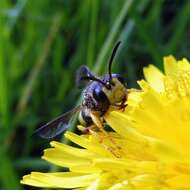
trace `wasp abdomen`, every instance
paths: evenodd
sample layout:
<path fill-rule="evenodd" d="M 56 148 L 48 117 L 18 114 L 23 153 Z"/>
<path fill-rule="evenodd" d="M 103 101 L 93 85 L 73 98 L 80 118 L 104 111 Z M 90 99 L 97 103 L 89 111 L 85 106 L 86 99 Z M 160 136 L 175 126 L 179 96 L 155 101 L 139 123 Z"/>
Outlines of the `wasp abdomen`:
<path fill-rule="evenodd" d="M 91 126 L 93 123 L 92 119 L 90 115 L 90 110 L 86 109 L 88 108 L 83 107 L 83 110 L 82 108 L 79 114 L 79 120 L 81 124 L 87 126 Z"/>

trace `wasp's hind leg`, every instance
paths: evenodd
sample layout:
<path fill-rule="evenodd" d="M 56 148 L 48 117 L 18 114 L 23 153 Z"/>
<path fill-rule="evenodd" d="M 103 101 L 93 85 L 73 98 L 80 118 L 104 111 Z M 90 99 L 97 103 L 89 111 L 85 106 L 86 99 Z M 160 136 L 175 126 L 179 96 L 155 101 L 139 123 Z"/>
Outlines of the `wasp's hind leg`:
<path fill-rule="evenodd" d="M 104 130 L 104 125 L 103 125 L 100 117 L 97 113 L 93 112 L 91 112 L 90 115 L 94 124 L 95 124 L 96 128 L 100 129 L 98 130 L 102 132 L 103 136 L 104 137 L 101 137 L 99 142 L 103 144 L 105 147 L 105 148 L 111 152 L 114 156 L 119 158 L 120 156 L 121 158 L 121 154 L 120 149 L 121 149 L 117 144 L 113 138 L 108 132 Z M 112 146 L 105 145 L 102 143 L 104 142 L 104 138 L 106 138 L 111 142 Z"/>
<path fill-rule="evenodd" d="M 96 125 L 91 125 L 87 127 L 84 127 L 80 125 L 79 124 L 78 128 L 82 133 L 83 134 L 89 134 L 93 131 L 97 131 L 97 129 Z"/>

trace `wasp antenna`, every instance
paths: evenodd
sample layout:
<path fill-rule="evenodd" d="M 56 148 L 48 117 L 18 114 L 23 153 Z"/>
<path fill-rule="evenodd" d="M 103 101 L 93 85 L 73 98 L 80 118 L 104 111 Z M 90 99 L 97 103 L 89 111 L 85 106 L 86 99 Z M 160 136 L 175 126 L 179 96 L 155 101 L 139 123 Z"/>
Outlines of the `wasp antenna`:
<path fill-rule="evenodd" d="M 110 88 L 109 87 L 105 82 L 100 79 L 95 77 L 96 76 L 85 76 L 80 78 L 83 80 L 89 80 L 96 81 L 100 83 L 106 87 L 106 88 Z"/>
<path fill-rule="evenodd" d="M 113 61 L 114 58 L 118 48 L 121 42 L 120 40 L 119 43 L 118 41 L 114 48 L 112 52 L 112 54 L 109 61 L 108 67 L 109 81 L 111 84 L 112 78 L 112 74 L 111 70 Z"/>

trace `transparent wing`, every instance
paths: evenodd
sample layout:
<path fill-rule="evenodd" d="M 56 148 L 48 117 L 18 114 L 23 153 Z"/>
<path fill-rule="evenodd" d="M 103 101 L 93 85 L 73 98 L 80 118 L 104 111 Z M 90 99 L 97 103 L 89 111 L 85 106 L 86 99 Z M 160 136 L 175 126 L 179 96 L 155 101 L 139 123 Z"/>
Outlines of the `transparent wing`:
<path fill-rule="evenodd" d="M 76 85 L 78 88 L 82 88 L 86 86 L 89 81 L 90 80 L 84 80 L 85 77 L 90 77 L 94 76 L 90 71 L 88 67 L 84 65 L 82 65 L 78 70 L 76 74 Z"/>
<path fill-rule="evenodd" d="M 33 133 L 36 134 L 43 138 L 48 139 L 50 139 L 60 134 L 68 129 L 69 125 L 68 123 L 72 116 L 74 114 L 80 110 L 80 106 L 79 106 L 67 112 L 62 115 L 51 121 L 39 128 Z"/>

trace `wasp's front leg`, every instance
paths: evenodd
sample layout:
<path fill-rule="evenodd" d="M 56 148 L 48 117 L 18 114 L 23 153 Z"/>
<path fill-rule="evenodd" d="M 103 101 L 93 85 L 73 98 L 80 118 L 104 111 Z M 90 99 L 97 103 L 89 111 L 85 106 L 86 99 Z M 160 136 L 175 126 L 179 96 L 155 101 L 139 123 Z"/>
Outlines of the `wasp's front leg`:
<path fill-rule="evenodd" d="M 127 105 L 126 103 L 127 99 L 127 96 L 124 96 L 121 102 L 119 109 L 122 109 L 120 110 L 124 111 Z"/>
<path fill-rule="evenodd" d="M 127 98 L 128 97 L 124 96 L 121 101 L 120 103 L 116 103 L 111 105 L 113 107 L 115 107 L 119 109 L 120 110 L 124 111 L 127 105 L 126 103 L 127 99 Z"/>

